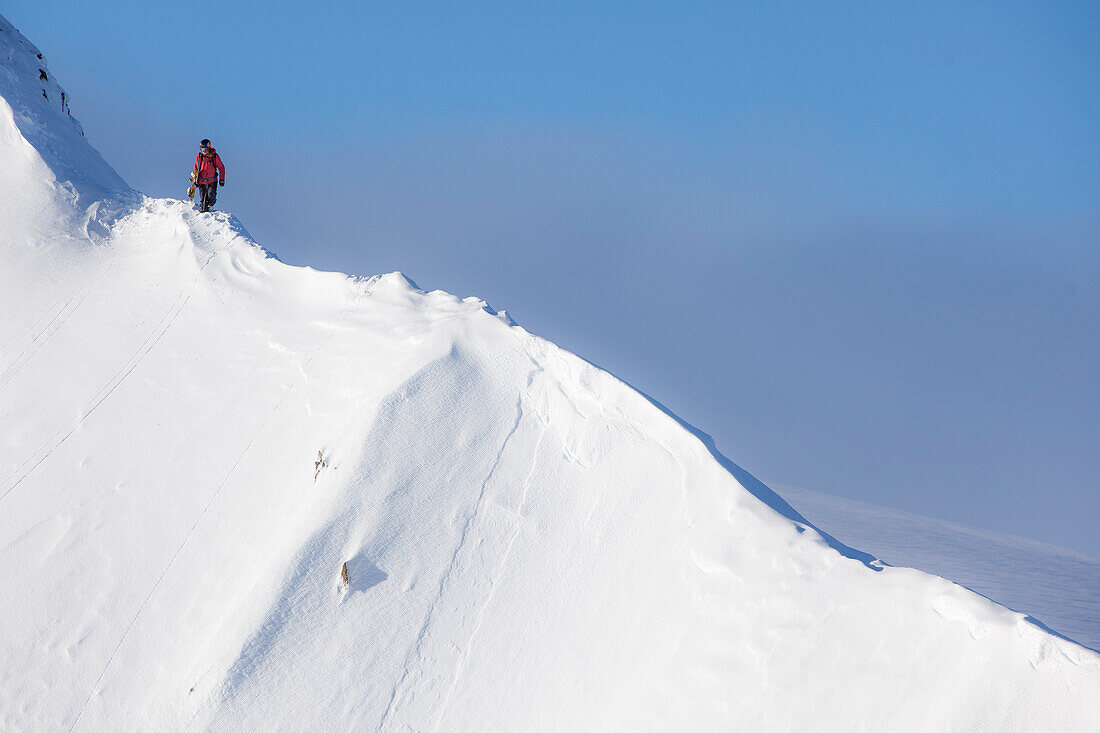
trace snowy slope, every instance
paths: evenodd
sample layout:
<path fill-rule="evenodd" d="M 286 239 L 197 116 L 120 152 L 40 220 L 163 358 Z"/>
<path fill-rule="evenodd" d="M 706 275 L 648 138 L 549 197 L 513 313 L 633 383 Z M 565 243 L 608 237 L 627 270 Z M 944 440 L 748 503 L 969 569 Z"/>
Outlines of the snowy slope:
<path fill-rule="evenodd" d="M 1100 657 L 961 587 L 920 571 L 882 566 L 818 533 L 778 497 L 714 451 L 708 440 L 608 373 L 526 332 L 476 299 L 420 290 L 398 273 L 362 279 L 286 266 L 264 252 L 233 217 L 133 195 L 86 143 L 65 110 L 38 102 L 37 51 L 2 20 L 3 103 L 0 107 L 0 542 L 0 728 L 8 730 L 792 730 L 1086 730 L 1100 727 Z"/>
<path fill-rule="evenodd" d="M 104 202 L 112 203 L 133 198 L 133 192 L 118 175 L 84 139 L 83 129 L 70 113 L 68 96 L 50 72 L 44 54 L 19 33 L 6 19 L 0 16 L 0 113 L 7 124 L 3 125 L 5 167 L 12 167 L 0 182 L 4 208 L 21 212 L 40 226 L 48 224 L 51 218 L 36 214 L 28 207 L 60 203 L 71 205 L 53 213 L 53 218 L 69 214 L 74 208 L 86 217 L 103 218 Z M 20 223 L 5 215 L 5 227 Z"/>
<path fill-rule="evenodd" d="M 817 526 L 840 539 L 868 551 L 892 565 L 912 567 L 950 579 L 1014 609 L 1026 612 L 1051 628 L 1095 650 L 1100 648 L 1100 558 L 1024 538 L 968 527 L 936 519 L 797 488 L 781 486 L 782 495 Z"/>

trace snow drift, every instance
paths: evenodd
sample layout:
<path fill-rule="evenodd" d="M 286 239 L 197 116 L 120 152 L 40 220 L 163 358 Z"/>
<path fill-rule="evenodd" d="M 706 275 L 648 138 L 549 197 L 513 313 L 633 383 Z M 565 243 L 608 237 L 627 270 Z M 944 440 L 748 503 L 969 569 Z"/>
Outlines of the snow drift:
<path fill-rule="evenodd" d="M 777 496 L 716 453 L 707 439 L 608 373 L 528 333 L 476 299 L 420 290 L 399 273 L 362 279 L 287 266 L 266 254 L 227 213 L 200 215 L 181 201 L 140 198 L 87 146 L 36 49 L 0 18 L 0 459 L 0 722 L 3 729 L 424 730 L 1080 730 L 1100 728 L 1100 656 L 960 586 L 914 570 L 884 566 L 823 536 Z"/>

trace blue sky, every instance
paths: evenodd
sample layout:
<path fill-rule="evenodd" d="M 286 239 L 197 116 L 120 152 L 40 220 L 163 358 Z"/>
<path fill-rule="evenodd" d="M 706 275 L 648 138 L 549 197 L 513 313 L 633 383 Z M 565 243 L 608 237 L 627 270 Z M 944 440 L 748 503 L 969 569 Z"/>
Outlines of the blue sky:
<path fill-rule="evenodd" d="M 809 488 L 1100 553 L 1100 385 L 1100 93 L 1100 7 L 1088 2 L 892 3 L 507 3 L 243 2 L 212 4 L 29 2 L 6 2 L 4 14 L 44 51 L 91 140 L 130 183 L 152 195 L 180 197 L 198 139 L 209 136 L 225 157 L 229 182 L 219 201 L 287 262 L 363 274 L 400 269 L 424 287 L 482 296 L 529 328 L 611 370 L 715 437 L 724 453 L 766 481 Z"/>

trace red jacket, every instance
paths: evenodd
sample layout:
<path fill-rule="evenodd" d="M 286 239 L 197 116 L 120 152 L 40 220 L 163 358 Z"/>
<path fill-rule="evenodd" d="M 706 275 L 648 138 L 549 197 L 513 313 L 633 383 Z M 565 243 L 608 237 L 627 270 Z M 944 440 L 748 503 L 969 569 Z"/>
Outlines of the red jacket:
<path fill-rule="evenodd" d="M 211 184 L 219 179 L 223 185 L 225 181 L 225 170 L 224 165 L 221 160 L 215 149 L 211 147 L 209 150 L 210 155 L 206 156 L 201 151 L 197 154 L 195 162 L 194 170 L 198 171 L 198 176 L 197 183 L 202 184 Z"/>

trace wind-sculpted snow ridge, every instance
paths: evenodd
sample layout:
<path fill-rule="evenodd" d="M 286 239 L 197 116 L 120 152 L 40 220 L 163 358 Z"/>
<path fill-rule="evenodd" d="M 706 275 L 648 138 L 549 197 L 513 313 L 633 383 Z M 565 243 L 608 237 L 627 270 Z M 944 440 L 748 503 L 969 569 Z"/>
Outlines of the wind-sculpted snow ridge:
<path fill-rule="evenodd" d="M 23 191 L 21 205 L 0 210 L 0 612 L 0 728 L 7 730 L 887 730 L 1090 730 L 1100 726 L 1100 656 L 946 580 L 904 568 L 886 567 L 821 535 L 778 497 L 718 454 L 710 441 L 613 376 L 515 325 L 476 299 L 422 291 L 398 272 L 364 279 L 288 266 L 268 256 L 228 213 L 199 214 L 181 201 L 142 199 L 95 235 L 80 227 L 81 202 L 57 199 L 50 167 L 11 116 L 0 115 L 0 155 L 19 164 L 0 168 L 0 191 Z"/>

